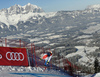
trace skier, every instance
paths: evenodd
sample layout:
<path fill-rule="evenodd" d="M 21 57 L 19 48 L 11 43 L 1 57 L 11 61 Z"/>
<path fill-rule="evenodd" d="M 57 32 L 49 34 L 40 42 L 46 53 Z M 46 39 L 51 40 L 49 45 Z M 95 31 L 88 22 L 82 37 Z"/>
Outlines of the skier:
<path fill-rule="evenodd" d="M 52 52 L 50 51 L 42 55 L 41 59 L 45 60 L 45 64 L 43 65 L 48 66 L 49 63 L 52 57 Z"/>

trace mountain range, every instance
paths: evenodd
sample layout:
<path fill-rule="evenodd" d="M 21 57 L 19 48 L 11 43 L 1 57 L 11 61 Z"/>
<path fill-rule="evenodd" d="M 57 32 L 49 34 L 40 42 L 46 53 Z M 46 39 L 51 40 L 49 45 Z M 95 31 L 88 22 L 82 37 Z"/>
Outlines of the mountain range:
<path fill-rule="evenodd" d="M 25 6 L 15 5 L 5 9 L 0 10 L 0 37 L 3 38 L 17 39 L 21 39 L 30 42 L 34 42 L 34 44 L 40 46 L 45 47 L 49 47 L 53 49 L 55 48 L 59 54 L 60 53 L 62 54 L 60 55 L 66 56 L 69 54 L 77 52 L 77 48 L 74 47 L 77 46 L 86 46 L 90 47 L 95 46 L 99 47 L 100 45 L 100 40 L 99 36 L 100 32 L 100 5 L 92 5 L 83 10 L 66 11 L 50 12 L 48 13 L 46 12 L 41 8 L 35 5 L 29 3 Z M 97 56 L 99 53 L 97 49 L 96 55 L 92 55 L 94 54 L 94 50 L 93 52 L 89 52 L 88 55 L 93 57 Z M 78 59 L 82 58 L 82 55 L 78 54 L 74 59 Z M 75 60 L 77 64 L 77 60 Z M 71 59 L 73 60 L 73 58 Z"/>
<path fill-rule="evenodd" d="M 49 30 L 53 30 L 53 28 L 55 32 L 56 31 L 62 28 L 64 29 L 68 28 L 69 29 L 74 27 L 74 29 L 77 29 L 78 26 L 78 30 L 76 31 L 80 30 L 80 31 L 84 33 L 89 33 L 85 31 L 83 32 L 83 29 L 84 31 L 87 27 L 88 25 L 88 28 L 90 24 L 95 25 L 93 24 L 98 24 L 99 22 L 99 17 L 100 5 L 95 5 L 89 6 L 84 10 L 67 11 L 65 11 L 51 12 L 47 13 L 42 10 L 43 9 L 35 5 L 33 5 L 29 3 L 28 4 L 24 6 L 16 5 L 9 7 L 10 8 L 0 10 L 0 27 L 1 37 L 3 36 L 12 35 L 12 31 L 14 32 L 14 36 L 16 32 L 18 34 L 20 32 L 25 34 L 26 33 L 29 31 L 30 31 L 30 26 L 32 30 L 37 29 L 38 31 L 42 31 L 43 32 L 44 30 L 49 28 Z M 56 26 L 56 30 L 55 28 Z M 97 29 L 96 31 L 98 31 Z M 7 34 L 4 34 L 5 33 Z"/>

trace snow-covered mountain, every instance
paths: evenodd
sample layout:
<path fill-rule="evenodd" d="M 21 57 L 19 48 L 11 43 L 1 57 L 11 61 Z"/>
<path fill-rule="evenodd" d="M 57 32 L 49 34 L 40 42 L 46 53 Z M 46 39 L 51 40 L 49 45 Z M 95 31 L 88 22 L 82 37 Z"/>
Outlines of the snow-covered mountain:
<path fill-rule="evenodd" d="M 100 45 L 100 10 L 99 5 L 92 5 L 88 7 L 84 10 L 66 11 L 51 12 L 47 13 L 45 12 L 39 7 L 35 5 L 28 3 L 28 4 L 24 6 L 16 5 L 9 7 L 10 8 L 0 10 L 0 37 L 15 38 L 19 38 L 27 41 L 34 42 L 35 45 L 47 47 L 58 49 L 57 52 L 64 56 L 67 56 L 73 53 L 77 54 L 77 48 L 74 47 L 77 46 L 88 46 L 92 47 L 96 46 L 99 47 Z M 82 59 L 82 55 L 81 53 L 78 54 L 78 59 L 81 61 L 85 61 Z M 96 52 L 97 53 L 96 55 L 100 53 Z M 88 55 L 92 56 L 89 53 Z M 79 61 L 79 60 L 75 60 L 75 61 Z M 91 54 L 92 54 L 95 52 L 95 51 L 92 53 Z M 73 55 L 76 56 L 77 58 L 77 55 Z M 96 56 L 92 55 L 94 57 Z M 84 49 L 83 47 L 82 49 Z M 83 57 L 84 59 L 84 55 Z M 81 56 L 81 60 L 80 58 Z"/>
<path fill-rule="evenodd" d="M 71 27 L 74 25 L 79 27 L 83 25 L 84 24 L 83 21 L 87 24 L 85 25 L 91 24 L 93 22 L 95 22 L 97 16 L 98 19 L 99 17 L 98 18 L 99 12 L 99 5 L 93 5 L 86 8 L 85 10 L 81 11 L 67 11 L 51 12 L 47 13 L 43 11 L 43 9 L 35 5 L 28 3 L 28 4 L 24 6 L 16 5 L 9 7 L 10 8 L 0 10 L 0 22 L 1 26 L 0 24 L 1 33 L 4 33 L 5 30 L 5 28 L 8 33 L 11 31 L 18 31 L 18 32 L 22 30 L 21 28 L 20 30 L 20 27 L 24 29 L 23 30 L 30 27 L 29 24 L 31 24 L 31 27 L 38 25 L 41 26 L 39 25 L 43 25 L 42 27 L 44 28 L 43 26 L 45 25 L 49 25 L 48 26 L 50 30 L 50 27 L 55 26 L 53 27 L 57 26 L 62 27 L 61 25 L 64 25 L 64 27 L 68 26 L 68 28 L 70 24 Z M 94 10 L 93 12 L 93 8 L 96 8 L 95 12 Z M 85 28 L 87 26 L 84 26 L 84 27 Z M 85 20 L 88 19 L 88 21 Z M 19 26 L 22 25 L 24 26 Z M 11 27 L 13 28 L 10 28 Z"/>
<path fill-rule="evenodd" d="M 25 14 L 30 12 L 35 13 L 41 13 L 45 11 L 41 10 L 43 9 L 35 5 L 28 3 L 27 5 L 23 6 L 17 5 L 17 4 L 6 9 L 2 9 L 0 12 L 0 13 L 4 13 L 8 15 L 17 14 Z"/>
<path fill-rule="evenodd" d="M 86 8 L 88 9 L 100 9 L 100 4 L 96 4 L 98 5 L 91 5 Z"/>
<path fill-rule="evenodd" d="M 33 38 L 27 38 L 32 41 L 31 42 L 35 41 L 35 42 L 44 43 L 52 45 L 51 40 L 58 39 L 59 39 L 59 42 L 64 41 L 68 38 L 73 37 L 77 37 L 73 40 L 77 40 L 80 38 L 78 37 L 81 33 L 82 37 L 86 35 L 82 35 L 83 34 L 87 34 L 86 36 L 92 36 L 92 34 L 96 32 L 99 33 L 100 33 L 100 26 L 99 28 L 100 21 L 99 23 L 100 15 L 99 8 L 97 8 L 97 11 L 93 11 L 92 8 L 97 7 L 99 7 L 99 5 L 93 5 L 88 7 L 84 10 L 69 11 L 65 11 L 51 12 L 47 13 L 42 10 L 43 9 L 35 5 L 28 3 L 28 4 L 24 6 L 16 5 L 9 7 L 10 8 L 0 10 L 0 37 L 12 36 L 13 35 L 19 37 L 17 36 L 26 37 L 27 35 Z M 37 36 L 40 35 L 39 38 L 35 39 L 33 39 L 36 35 Z M 89 44 L 91 42 L 90 40 Z M 88 9 L 89 7 L 89 11 Z M 87 40 L 89 40 L 88 38 Z M 61 39 L 62 38 L 64 39 Z M 42 42 L 41 41 L 42 39 Z"/>
<path fill-rule="evenodd" d="M 52 12 L 48 13 L 46 13 L 42 10 L 43 9 L 35 5 L 28 3 L 28 4 L 24 6 L 16 5 L 9 7 L 10 8 L 0 10 L 0 25 L 1 23 L 0 27 L 1 31 L 0 32 L 2 33 L 6 33 L 4 32 L 8 33 L 12 31 L 20 31 L 18 24 L 21 22 L 22 23 L 24 23 L 28 21 L 33 23 L 37 23 L 37 21 L 39 25 L 40 24 L 43 22 L 39 22 L 40 19 L 44 17 L 46 18 L 51 17 L 55 15 L 56 14 Z M 22 27 L 29 27 L 26 25 L 24 26 Z"/>
<path fill-rule="evenodd" d="M 42 8 L 39 7 L 35 5 L 28 3 L 28 4 L 24 6 L 16 5 L 9 7 L 10 8 L 0 10 L 0 20 L 1 22 L 6 24 L 7 25 L 15 25 L 20 21 L 25 21 L 32 17 L 34 19 L 41 18 L 39 17 L 48 16 L 46 15 L 50 16 L 49 15 L 45 13 L 42 9 Z"/>

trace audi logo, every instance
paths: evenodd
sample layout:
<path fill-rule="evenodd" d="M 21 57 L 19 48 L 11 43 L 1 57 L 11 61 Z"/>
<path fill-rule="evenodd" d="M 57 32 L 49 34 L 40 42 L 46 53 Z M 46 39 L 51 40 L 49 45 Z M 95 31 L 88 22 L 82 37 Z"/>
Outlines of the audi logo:
<path fill-rule="evenodd" d="M 12 61 L 10 60 L 15 61 L 23 61 L 24 60 L 24 56 L 23 53 L 19 52 L 20 53 L 16 52 L 7 52 L 6 55 L 7 60 Z"/>

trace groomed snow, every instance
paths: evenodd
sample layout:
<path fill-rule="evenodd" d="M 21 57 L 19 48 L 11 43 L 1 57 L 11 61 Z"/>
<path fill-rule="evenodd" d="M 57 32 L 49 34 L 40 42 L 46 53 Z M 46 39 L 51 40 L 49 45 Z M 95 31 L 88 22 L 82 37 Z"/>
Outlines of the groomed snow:
<path fill-rule="evenodd" d="M 0 66 L 0 77 L 72 77 L 70 76 L 69 75 L 58 70 L 48 69 L 44 70 L 44 68 L 36 67 L 24 67 L 10 66 Z"/>
<path fill-rule="evenodd" d="M 93 77 L 100 77 L 100 73 L 98 73 Z"/>

